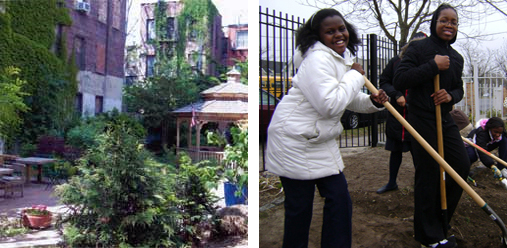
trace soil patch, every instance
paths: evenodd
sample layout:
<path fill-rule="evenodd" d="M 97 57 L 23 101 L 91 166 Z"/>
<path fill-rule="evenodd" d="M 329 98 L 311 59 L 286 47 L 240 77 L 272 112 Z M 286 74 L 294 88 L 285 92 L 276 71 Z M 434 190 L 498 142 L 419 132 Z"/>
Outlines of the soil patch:
<path fill-rule="evenodd" d="M 393 248 L 420 247 L 419 243 L 413 239 L 413 201 L 414 169 L 410 153 L 404 153 L 403 161 L 399 171 L 397 183 L 400 189 L 379 195 L 375 191 L 388 182 L 388 164 L 390 152 L 381 147 L 375 148 L 348 148 L 342 149 L 344 162 L 346 167 L 344 171 L 353 203 L 353 242 L 352 247 L 388 247 Z M 452 228 L 448 233 L 456 235 L 458 247 L 501 247 L 501 230 L 465 191 L 451 223 Z M 260 247 L 282 247 L 284 211 L 283 204 L 283 193 L 280 189 L 278 177 L 264 171 L 260 176 L 259 202 L 260 206 Z M 500 217 L 503 221 L 507 221 L 507 192 L 493 176 L 491 171 L 477 162 L 472 165 L 473 176 L 478 186 L 468 183 L 481 197 Z M 310 231 L 309 248 L 320 248 L 320 240 L 324 201 L 317 191 L 314 202 L 314 212 Z"/>

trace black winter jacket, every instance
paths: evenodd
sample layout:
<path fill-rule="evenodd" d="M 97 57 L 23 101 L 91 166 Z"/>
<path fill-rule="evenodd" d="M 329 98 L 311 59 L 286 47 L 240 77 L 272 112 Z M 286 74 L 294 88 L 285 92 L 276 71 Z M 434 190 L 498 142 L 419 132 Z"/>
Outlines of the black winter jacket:
<path fill-rule="evenodd" d="M 484 129 L 480 126 L 479 128 L 472 130 L 467 137 L 468 138 L 472 140 L 475 144 L 484 149 L 490 152 L 499 147 L 500 143 L 501 142 L 492 142 L 493 139 L 489 131 Z M 491 167 L 491 165 L 495 164 L 495 161 L 489 156 L 482 152 L 477 152 L 481 162 L 487 167 Z M 502 139 L 503 139 L 507 138 L 506 135 L 505 130 L 502 134 Z"/>
<path fill-rule="evenodd" d="M 404 96 L 407 100 L 407 90 L 402 92 L 395 89 L 393 85 L 394 74 L 400 62 L 398 54 L 391 59 L 381 75 L 379 79 L 380 81 L 380 88 L 383 89 L 390 98 L 390 102 L 393 107 L 397 110 L 399 114 L 405 118 L 408 114 L 407 106 L 406 104 L 404 108 L 397 104 L 397 98 Z M 386 136 L 389 138 L 400 142 L 404 141 L 408 141 L 410 137 L 409 133 L 395 117 L 389 112 L 388 115 L 386 127 Z"/>
<path fill-rule="evenodd" d="M 444 89 L 451 95 L 452 99 L 449 103 L 441 104 L 442 117 L 452 110 L 452 106 L 463 98 L 464 92 L 463 88 L 462 73 L 464 63 L 462 56 L 447 43 L 439 38 L 435 35 L 431 35 L 430 37 L 410 43 L 408 48 L 395 73 L 394 80 L 394 86 L 396 90 L 402 91 L 408 89 L 410 97 L 408 98 L 409 110 L 412 114 L 418 115 L 424 118 L 428 118 L 435 119 L 435 105 L 432 97 L 430 97 L 434 92 L 434 77 L 440 73 L 440 89 Z M 450 60 L 450 68 L 440 72 L 434 58 L 436 54 L 441 55 L 448 55 Z"/>

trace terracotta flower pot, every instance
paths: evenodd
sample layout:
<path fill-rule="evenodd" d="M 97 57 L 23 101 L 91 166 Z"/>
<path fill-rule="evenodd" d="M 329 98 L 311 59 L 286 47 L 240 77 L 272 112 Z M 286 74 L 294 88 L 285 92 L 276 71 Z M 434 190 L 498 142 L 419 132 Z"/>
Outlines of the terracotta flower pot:
<path fill-rule="evenodd" d="M 23 212 L 23 224 L 25 227 L 34 228 L 45 228 L 51 225 L 52 216 L 51 213 L 47 215 L 32 215 L 25 212 Z"/>

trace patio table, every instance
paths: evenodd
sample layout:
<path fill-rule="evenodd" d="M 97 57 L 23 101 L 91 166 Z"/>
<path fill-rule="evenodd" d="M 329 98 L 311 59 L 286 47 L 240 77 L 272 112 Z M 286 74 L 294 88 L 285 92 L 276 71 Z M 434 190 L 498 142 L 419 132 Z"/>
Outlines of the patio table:
<path fill-rule="evenodd" d="M 56 161 L 55 159 L 38 157 L 27 157 L 25 158 L 18 158 L 17 157 L 16 162 L 27 165 L 26 168 L 26 184 L 30 184 L 31 169 L 31 165 L 37 165 L 38 168 L 37 183 L 42 183 L 42 166 L 48 164 L 52 163 Z"/>
<path fill-rule="evenodd" d="M 0 175 L 11 174 L 13 173 L 13 169 L 7 168 L 0 168 Z"/>

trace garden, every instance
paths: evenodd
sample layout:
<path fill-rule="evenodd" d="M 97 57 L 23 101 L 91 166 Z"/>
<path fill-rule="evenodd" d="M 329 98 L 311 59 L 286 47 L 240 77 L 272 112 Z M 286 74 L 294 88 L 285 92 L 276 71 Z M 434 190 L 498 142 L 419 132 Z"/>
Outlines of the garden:
<path fill-rule="evenodd" d="M 21 214 L 23 226 L 44 229 L 53 224 L 62 234 L 64 239 L 60 246 L 79 247 L 99 246 L 104 247 L 200 247 L 213 242 L 223 242 L 233 236 L 237 243 L 245 242 L 247 231 L 247 219 L 246 206 L 238 205 L 229 207 L 242 209 L 242 216 L 218 206 L 219 198 L 215 191 L 225 180 L 245 189 L 248 177 L 247 169 L 248 128 L 236 127 L 231 129 L 233 144 L 224 146 L 225 158 L 223 164 L 212 161 L 202 161 L 195 163 L 184 153 L 175 154 L 174 149 L 164 149 L 163 153 L 156 155 L 147 150 L 143 142 L 146 134 L 139 122 L 125 114 L 113 112 L 86 119 L 68 131 L 64 139 L 43 137 L 37 145 L 24 146 L 22 157 L 43 152 L 57 160 L 44 171 L 45 178 L 54 172 L 57 182 L 53 193 L 65 207 L 65 212 L 51 219 L 51 213 L 43 206 L 31 206 L 29 202 Z M 15 220 L 3 218 L 1 223 L 0 244 L 4 238 L 27 232 Z M 46 217 L 39 226 L 32 224 L 32 215 Z M 209 133 L 210 139 L 216 140 L 225 139 L 219 135 Z M 242 190 L 236 190 L 236 196 L 242 196 Z M 225 166 L 232 163 L 236 165 L 235 169 Z"/>

